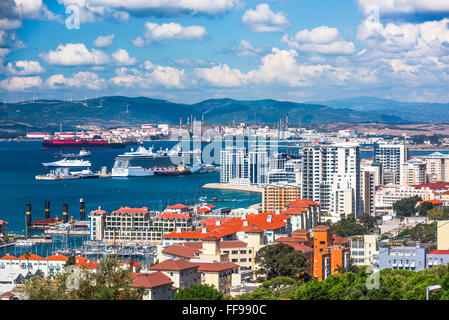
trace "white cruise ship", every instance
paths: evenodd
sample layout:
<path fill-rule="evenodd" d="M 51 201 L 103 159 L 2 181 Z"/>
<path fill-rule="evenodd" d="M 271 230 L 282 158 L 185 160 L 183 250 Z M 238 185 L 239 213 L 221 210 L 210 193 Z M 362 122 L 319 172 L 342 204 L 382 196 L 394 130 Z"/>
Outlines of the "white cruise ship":
<path fill-rule="evenodd" d="M 183 159 L 190 162 L 194 157 L 194 155 L 201 151 L 196 150 L 193 152 L 182 152 L 180 148 L 177 146 L 170 150 L 167 149 L 163 150 L 161 149 L 154 153 L 152 146 L 148 150 L 141 146 L 135 151 L 127 152 L 116 157 L 114 165 L 112 169 L 112 177 L 139 177 L 152 176 L 158 173 L 174 166 L 172 160 L 179 156 L 178 161 L 182 157 L 188 157 Z"/>

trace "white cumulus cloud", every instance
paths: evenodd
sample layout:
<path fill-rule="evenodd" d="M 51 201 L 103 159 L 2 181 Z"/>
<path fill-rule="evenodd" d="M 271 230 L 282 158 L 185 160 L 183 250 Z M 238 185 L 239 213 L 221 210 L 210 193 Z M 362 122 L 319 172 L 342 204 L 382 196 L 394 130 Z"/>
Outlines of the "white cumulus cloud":
<path fill-rule="evenodd" d="M 43 73 L 45 70 L 40 64 L 38 61 L 20 60 L 21 61 L 9 62 L 8 62 L 5 68 L 5 70 L 7 74 L 24 76 L 27 75 L 34 75 Z"/>
<path fill-rule="evenodd" d="M 101 51 L 96 49 L 88 50 L 84 44 L 80 43 L 70 43 L 66 44 L 60 44 L 55 50 L 51 50 L 48 52 L 39 54 L 40 57 L 48 63 L 53 65 L 66 66 L 93 65 L 105 64 L 110 61 L 108 55 Z"/>
<path fill-rule="evenodd" d="M 172 22 L 168 23 L 159 24 L 150 22 L 145 23 L 144 40 L 140 37 L 134 39 L 133 44 L 137 46 L 143 46 L 143 45 L 162 40 L 174 39 L 181 40 L 200 40 L 204 39 L 207 35 L 205 28 L 201 26 L 187 26 L 185 27 L 177 23 Z"/>
<path fill-rule="evenodd" d="M 133 57 L 130 57 L 128 52 L 127 51 L 123 49 L 120 49 L 113 53 L 112 52 L 112 57 L 116 63 L 116 64 L 121 65 L 132 65 L 137 63 L 137 59 Z"/>
<path fill-rule="evenodd" d="M 0 81 L 0 88 L 6 90 L 6 91 L 17 92 L 22 92 L 28 89 L 33 88 L 37 88 L 41 87 L 42 83 L 42 79 L 38 76 L 23 77 L 13 76 L 15 77 L 10 77 Z"/>
<path fill-rule="evenodd" d="M 99 36 L 94 40 L 94 45 L 99 48 L 102 48 L 110 46 L 113 43 L 115 36 L 114 34 L 109 34 L 111 35 Z"/>
<path fill-rule="evenodd" d="M 242 17 L 242 22 L 247 25 L 250 30 L 257 32 L 280 32 L 284 31 L 290 24 L 285 15 L 281 12 L 276 13 L 272 12 L 268 4 L 264 3 L 256 6 L 256 9 L 248 9 Z"/>

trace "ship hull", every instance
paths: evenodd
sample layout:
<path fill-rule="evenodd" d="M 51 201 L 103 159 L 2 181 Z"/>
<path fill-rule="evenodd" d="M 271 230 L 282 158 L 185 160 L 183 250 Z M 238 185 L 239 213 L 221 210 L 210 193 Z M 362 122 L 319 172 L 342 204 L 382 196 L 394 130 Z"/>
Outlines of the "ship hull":
<path fill-rule="evenodd" d="M 72 143 L 74 142 L 68 143 L 63 143 L 47 142 L 43 141 L 42 144 L 42 149 L 98 149 L 119 149 L 124 148 L 128 145 L 125 143 L 104 143 L 86 142 Z"/>
<path fill-rule="evenodd" d="M 112 168 L 112 177 L 137 177 L 154 176 L 154 171 L 150 169 L 144 169 L 140 167 L 129 167 L 127 168 Z"/>

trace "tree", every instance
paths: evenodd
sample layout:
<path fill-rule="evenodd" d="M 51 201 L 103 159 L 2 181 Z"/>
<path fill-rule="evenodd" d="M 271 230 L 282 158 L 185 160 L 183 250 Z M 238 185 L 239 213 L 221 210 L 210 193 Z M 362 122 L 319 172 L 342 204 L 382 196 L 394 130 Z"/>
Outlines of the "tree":
<path fill-rule="evenodd" d="M 192 285 L 188 288 L 180 289 L 175 293 L 174 300 L 223 300 L 223 294 L 216 289 L 213 285 L 201 284 L 196 285 Z"/>
<path fill-rule="evenodd" d="M 29 258 L 31 257 L 31 253 L 27 250 L 24 252 L 24 256 L 27 261 L 27 268 L 29 268 Z"/>
<path fill-rule="evenodd" d="M 132 281 L 130 272 L 119 267 L 119 260 L 113 256 L 107 256 L 100 261 L 96 272 L 89 271 L 88 269 L 82 269 L 78 277 L 79 286 L 73 289 L 68 290 L 66 283 L 67 278 L 71 275 L 69 270 L 64 273 L 56 276 L 55 279 L 48 278 L 33 278 L 25 282 L 25 290 L 31 300 L 59 299 L 80 300 L 121 300 L 140 299 L 141 296 L 136 288 L 131 287 Z M 51 295 L 49 291 L 55 290 L 56 287 L 56 296 Z"/>
<path fill-rule="evenodd" d="M 50 277 L 44 278 L 37 276 L 29 279 L 25 281 L 24 287 L 29 300 L 65 300 L 68 298 L 66 294 L 66 281 L 68 274 L 59 274 L 51 281 Z"/>
<path fill-rule="evenodd" d="M 432 203 L 428 202 L 423 202 L 417 207 L 417 211 L 420 216 L 426 216 L 427 212 L 434 208 L 434 205 Z"/>
<path fill-rule="evenodd" d="M 437 224 L 435 221 L 434 223 L 428 224 L 418 224 L 414 227 L 410 229 L 410 235 L 412 239 L 413 240 L 421 242 L 431 242 L 435 241 L 437 234 Z"/>
<path fill-rule="evenodd" d="M 448 213 L 447 211 L 437 207 L 435 207 L 428 211 L 427 211 L 426 215 L 429 220 L 444 220 L 448 218 Z"/>
<path fill-rule="evenodd" d="M 393 205 L 393 209 L 397 214 L 398 216 L 403 217 L 408 217 L 416 213 L 416 205 L 418 201 L 422 201 L 422 198 L 418 196 L 412 196 L 414 197 L 405 198 L 395 202 Z"/>
<path fill-rule="evenodd" d="M 75 256 L 69 256 L 68 259 L 64 265 L 64 269 L 65 268 L 69 266 L 74 265 L 76 264 L 76 260 Z"/>
<path fill-rule="evenodd" d="M 303 279 L 308 276 L 304 273 L 307 267 L 307 260 L 304 254 L 300 251 L 295 251 L 294 248 L 286 244 L 280 243 L 275 245 L 262 247 L 257 253 L 255 259 L 255 263 L 259 266 L 256 271 L 256 275 L 260 276 L 260 279 L 265 280 L 269 280 L 275 277 L 289 277 L 295 279 Z"/>
<path fill-rule="evenodd" d="M 251 292 L 240 295 L 234 298 L 236 300 L 265 300 L 286 299 L 290 299 L 294 298 L 294 293 L 303 283 L 302 281 L 298 281 L 288 277 L 276 277 L 266 281 L 260 286 Z"/>
<path fill-rule="evenodd" d="M 374 217 L 368 214 L 364 214 L 359 218 L 359 222 L 363 225 L 366 230 L 370 232 L 374 232 L 377 226 L 377 221 L 376 217 Z"/>
<path fill-rule="evenodd" d="M 343 237 L 347 237 L 357 235 L 361 235 L 366 233 L 367 231 L 365 227 L 359 223 L 358 223 L 353 214 L 351 214 L 346 216 L 342 214 L 340 220 L 335 223 L 331 225 L 331 233 L 336 234 L 337 234 Z"/>

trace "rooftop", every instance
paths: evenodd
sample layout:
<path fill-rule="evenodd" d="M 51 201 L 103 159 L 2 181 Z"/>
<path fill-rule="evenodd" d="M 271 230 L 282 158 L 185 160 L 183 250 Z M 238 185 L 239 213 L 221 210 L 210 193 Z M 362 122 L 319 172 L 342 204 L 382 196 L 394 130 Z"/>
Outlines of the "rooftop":
<path fill-rule="evenodd" d="M 177 259 L 179 260 L 166 260 L 151 267 L 150 266 L 150 270 L 159 270 L 159 271 L 163 270 L 178 271 L 192 268 L 196 267 L 196 264 L 187 261 L 182 259 Z"/>
<path fill-rule="evenodd" d="M 132 286 L 135 287 L 139 287 L 150 288 L 157 287 L 165 285 L 172 285 L 173 281 L 167 276 L 161 272 L 156 272 L 152 273 L 134 273 L 132 276 L 133 281 Z"/>

